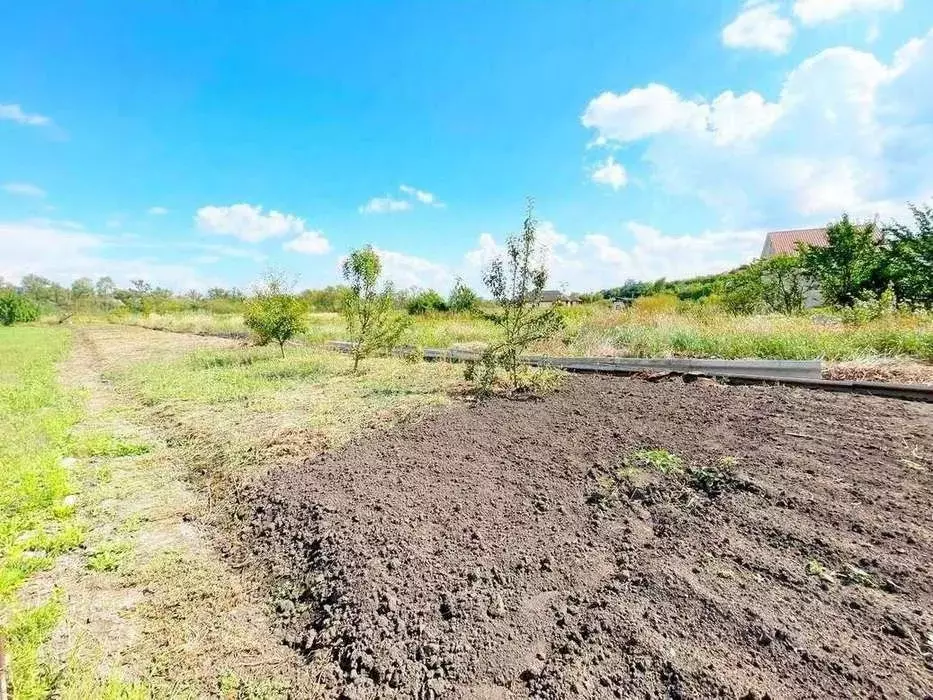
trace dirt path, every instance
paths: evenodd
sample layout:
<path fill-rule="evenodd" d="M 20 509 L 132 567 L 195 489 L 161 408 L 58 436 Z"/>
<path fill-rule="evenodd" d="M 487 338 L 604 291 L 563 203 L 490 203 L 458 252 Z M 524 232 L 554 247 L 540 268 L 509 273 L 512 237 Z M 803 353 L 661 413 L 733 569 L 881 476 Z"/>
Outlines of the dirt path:
<path fill-rule="evenodd" d="M 650 384 L 634 379 L 576 377 L 546 402 L 491 401 L 475 407 L 461 406 L 406 430 L 392 431 L 278 472 L 246 494 L 241 514 L 245 547 L 269 578 L 290 643 L 308 656 L 325 654 L 333 662 L 324 680 L 333 696 L 361 697 L 659 697 L 680 698 L 931 697 L 933 685 L 933 406 L 782 388 L 724 387 L 711 382 Z M 682 459 L 682 467 L 664 453 L 635 457 L 643 450 L 665 450 Z"/>
<path fill-rule="evenodd" d="M 68 460 L 82 489 L 76 496 L 79 516 L 87 527 L 84 550 L 61 558 L 55 569 L 37 577 L 25 595 L 45 596 L 56 586 L 64 593 L 65 617 L 49 647 L 49 655 L 68 665 L 62 681 L 64 697 L 97 697 L 110 681 L 129 687 L 139 683 L 157 697 L 279 697 L 290 693 L 310 697 L 317 691 L 312 672 L 275 636 L 256 589 L 217 555 L 199 526 L 207 507 L 204 495 L 192 487 L 183 457 L 140 421 L 139 408 L 128 404 L 106 379 L 106 373 L 126 362 L 178 355 L 197 348 L 230 346 L 229 341 L 110 327 L 84 328 L 74 328 L 73 353 L 61 369 L 63 381 L 85 393 L 88 416 L 78 429 L 95 444 L 104 445 L 89 457 Z"/>

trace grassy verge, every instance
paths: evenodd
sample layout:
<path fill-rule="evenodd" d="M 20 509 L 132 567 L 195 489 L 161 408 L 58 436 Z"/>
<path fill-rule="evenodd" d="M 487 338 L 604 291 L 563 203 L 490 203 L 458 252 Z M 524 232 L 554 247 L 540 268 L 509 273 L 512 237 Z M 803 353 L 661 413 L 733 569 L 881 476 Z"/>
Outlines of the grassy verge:
<path fill-rule="evenodd" d="M 38 649 L 53 628 L 62 610 L 57 594 L 35 607 L 20 609 L 16 602 L 16 592 L 34 572 L 51 567 L 56 557 L 81 543 L 84 531 L 74 518 L 74 505 L 68 497 L 72 490 L 68 470 L 61 460 L 68 448 L 69 431 L 81 416 L 81 403 L 74 394 L 64 391 L 57 383 L 56 364 L 67 351 L 70 336 L 66 330 L 25 327 L 0 329 L 0 626 L 0 633 L 7 638 L 10 650 L 15 698 L 46 697 L 52 681 L 38 662 Z"/>
<path fill-rule="evenodd" d="M 532 350 L 550 355 L 658 357 L 672 356 L 733 359 L 748 358 L 847 361 L 883 358 L 905 358 L 933 364 L 933 317 L 929 314 L 896 314 L 856 324 L 846 324 L 830 313 L 794 316 L 770 315 L 734 316 L 711 308 L 697 307 L 690 310 L 633 308 L 614 311 L 600 304 L 562 309 L 567 327 L 557 338 Z M 415 317 L 401 342 L 418 347 L 439 347 L 482 345 L 496 338 L 496 329 L 485 319 L 467 314 L 441 313 Z M 214 315 L 204 312 L 185 312 L 177 314 L 155 314 L 124 318 L 125 323 L 158 329 L 243 337 L 248 335 L 239 315 Z M 338 313 L 309 313 L 310 329 L 304 339 L 313 344 L 344 338 L 344 324 Z"/>
<path fill-rule="evenodd" d="M 187 459 L 196 464 L 208 460 L 222 469 L 225 476 L 237 477 L 292 454 L 308 455 L 315 451 L 337 446 L 358 435 L 366 428 L 407 420 L 449 400 L 450 390 L 462 382 L 462 367 L 443 363 L 411 363 L 399 358 L 383 358 L 364 361 L 362 373 L 352 374 L 349 357 L 308 345 L 289 349 L 282 359 L 277 349 L 244 347 L 221 350 L 201 350 L 180 359 L 151 361 L 130 365 L 114 373 L 115 386 L 156 411 L 155 418 L 176 444 L 187 444 L 192 452 Z"/>

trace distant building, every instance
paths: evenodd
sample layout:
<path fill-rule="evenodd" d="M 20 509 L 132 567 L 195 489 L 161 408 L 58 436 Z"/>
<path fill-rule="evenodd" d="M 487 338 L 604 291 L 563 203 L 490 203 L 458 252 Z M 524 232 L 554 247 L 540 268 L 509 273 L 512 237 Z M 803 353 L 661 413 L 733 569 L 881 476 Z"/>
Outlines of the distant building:
<path fill-rule="evenodd" d="M 558 290 L 543 290 L 538 300 L 538 304 L 559 305 L 557 304 L 572 305 L 581 303 L 581 297 L 577 294 L 565 294 Z"/>
<path fill-rule="evenodd" d="M 778 255 L 796 254 L 798 244 L 804 244 L 816 247 L 825 247 L 828 243 L 826 227 L 769 232 L 766 236 L 765 242 L 760 256 L 765 259 Z"/>
<path fill-rule="evenodd" d="M 812 228 L 771 232 L 767 234 L 760 258 L 767 259 L 779 255 L 792 255 L 797 253 L 799 243 L 815 247 L 825 247 L 828 243 L 827 232 L 826 228 Z M 822 298 L 816 285 L 813 283 L 804 295 L 804 307 L 809 308 L 819 307 L 822 303 Z"/>

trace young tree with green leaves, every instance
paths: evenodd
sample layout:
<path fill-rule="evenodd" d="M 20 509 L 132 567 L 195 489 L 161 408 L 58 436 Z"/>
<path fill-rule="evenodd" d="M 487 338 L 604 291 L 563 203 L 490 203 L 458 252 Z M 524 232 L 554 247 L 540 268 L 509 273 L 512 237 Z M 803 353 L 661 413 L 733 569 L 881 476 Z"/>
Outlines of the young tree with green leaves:
<path fill-rule="evenodd" d="M 400 337 L 409 325 L 409 318 L 397 313 L 394 307 L 394 294 L 391 284 L 386 283 L 380 290 L 378 285 L 382 270 L 382 261 L 370 245 L 350 253 L 343 263 L 342 270 L 343 277 L 349 287 L 349 292 L 346 296 L 344 310 L 349 338 L 352 345 L 353 371 L 357 372 L 361 360 L 378 351 L 389 351 L 397 345 Z"/>
<path fill-rule="evenodd" d="M 501 329 L 502 341 L 491 346 L 483 355 L 484 374 L 487 380 L 497 365 L 502 366 L 508 375 L 513 388 L 518 387 L 520 358 L 532 343 L 550 337 L 563 326 L 563 318 L 554 307 L 540 308 L 539 302 L 548 278 L 547 266 L 538 259 L 539 251 L 536 245 L 536 232 L 537 222 L 533 214 L 533 203 L 529 201 L 521 234 L 510 236 L 507 241 L 505 258 L 496 258 L 483 273 L 483 281 L 500 310 L 486 316 Z"/>
<path fill-rule="evenodd" d="M 802 266 L 799 255 L 777 255 L 758 261 L 753 265 L 760 276 L 761 298 L 771 311 L 784 314 L 797 314 L 803 310 L 806 294 L 811 285 L 808 275 Z"/>
<path fill-rule="evenodd" d="M 933 308 L 933 208 L 926 206 L 922 208 L 911 204 L 915 228 L 899 223 L 894 223 L 884 228 L 889 244 L 888 271 L 898 299 L 917 306 Z"/>
<path fill-rule="evenodd" d="M 835 306 L 850 306 L 867 293 L 879 294 L 886 289 L 888 281 L 885 274 L 885 259 L 881 238 L 875 224 L 871 222 L 863 224 L 853 222 L 846 213 L 841 220 L 830 225 L 827 229 L 827 246 L 800 246 L 801 262 L 808 275 L 818 283 L 824 301 Z"/>
<path fill-rule="evenodd" d="M 479 304 L 479 296 L 469 287 L 465 283 L 462 279 L 458 277 L 450 293 L 447 304 L 449 309 L 456 312 L 472 312 L 476 310 Z"/>
<path fill-rule="evenodd" d="M 258 345 L 265 345 L 273 341 L 279 344 L 281 356 L 285 358 L 284 343 L 307 330 L 306 309 L 302 301 L 292 293 L 291 286 L 282 274 L 268 272 L 261 285 L 257 286 L 252 297 L 245 303 L 244 324 L 255 334 Z"/>

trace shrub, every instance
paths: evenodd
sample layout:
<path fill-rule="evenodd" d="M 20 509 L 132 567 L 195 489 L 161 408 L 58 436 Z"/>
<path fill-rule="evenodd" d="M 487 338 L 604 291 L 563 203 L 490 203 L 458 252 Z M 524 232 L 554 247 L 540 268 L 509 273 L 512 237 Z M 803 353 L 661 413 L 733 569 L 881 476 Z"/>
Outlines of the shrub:
<path fill-rule="evenodd" d="M 463 282 L 463 280 L 458 278 L 450 294 L 448 301 L 448 307 L 451 311 L 460 312 L 472 312 L 476 310 L 479 304 L 479 296 Z"/>
<path fill-rule="evenodd" d="M 357 371 L 361 360 L 377 351 L 387 351 L 393 348 L 408 325 L 410 319 L 400 316 L 394 309 L 394 293 L 391 284 L 386 284 L 381 291 L 377 288 L 382 269 L 381 259 L 370 245 L 352 252 L 343 262 L 342 273 L 350 288 L 345 301 L 345 315 L 349 337 L 352 344 L 353 370 Z"/>
<path fill-rule="evenodd" d="M 13 290 L 8 289 L 0 291 L 0 325 L 10 326 L 16 323 L 33 321 L 39 318 L 39 307 L 35 302 L 22 296 Z"/>
<path fill-rule="evenodd" d="M 277 342 L 284 358 L 284 343 L 307 330 L 304 304 L 290 292 L 290 288 L 283 276 L 272 273 L 268 273 L 263 284 L 256 288 L 253 295 L 247 302 L 244 317 L 244 324 L 255 334 L 258 345 L 265 345 L 272 341 Z"/>
<path fill-rule="evenodd" d="M 408 299 L 406 306 L 408 313 L 416 315 L 437 311 L 447 311 L 447 305 L 439 293 L 432 289 L 428 290 L 422 291 L 416 293 Z"/>
<path fill-rule="evenodd" d="M 676 312 L 679 302 L 678 298 L 672 294 L 655 294 L 655 295 L 640 297 L 633 302 L 633 310 L 638 313 L 646 315 L 651 315 L 670 314 Z"/>

